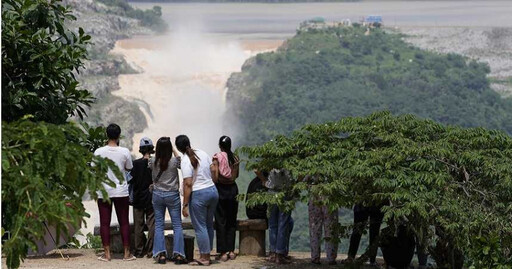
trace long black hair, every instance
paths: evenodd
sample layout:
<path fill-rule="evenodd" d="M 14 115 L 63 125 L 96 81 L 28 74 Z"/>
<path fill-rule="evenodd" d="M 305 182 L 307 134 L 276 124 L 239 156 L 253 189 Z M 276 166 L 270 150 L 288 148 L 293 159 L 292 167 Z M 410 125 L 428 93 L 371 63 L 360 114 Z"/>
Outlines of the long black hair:
<path fill-rule="evenodd" d="M 221 150 L 222 151 L 227 153 L 228 157 L 229 164 L 233 166 L 236 161 L 235 156 L 231 150 L 231 144 L 232 146 L 231 139 L 231 138 L 227 136 L 221 136 L 219 140 L 219 147 Z"/>
<path fill-rule="evenodd" d="M 189 138 L 185 135 L 178 135 L 175 140 L 175 144 L 178 150 L 182 153 L 187 155 L 188 156 L 193 167 L 195 170 L 198 166 L 199 162 L 199 158 L 191 147 Z"/>
<path fill-rule="evenodd" d="M 160 171 L 164 171 L 167 170 L 169 162 L 172 156 L 172 144 L 170 140 L 170 137 L 161 137 L 157 142 L 156 148 L 155 161 L 154 165 L 155 167 L 158 165 L 160 169 Z"/>

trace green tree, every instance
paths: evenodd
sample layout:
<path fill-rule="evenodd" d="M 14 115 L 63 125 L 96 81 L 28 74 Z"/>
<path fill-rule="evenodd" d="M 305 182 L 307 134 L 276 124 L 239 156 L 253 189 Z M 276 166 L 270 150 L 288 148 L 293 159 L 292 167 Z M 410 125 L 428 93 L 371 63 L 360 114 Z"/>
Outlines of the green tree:
<path fill-rule="evenodd" d="M 75 75 L 86 56 L 85 46 L 90 38 L 81 29 L 76 33 L 69 30 L 64 26 L 64 21 L 74 19 L 69 9 L 63 6 L 56 0 L 4 0 L 2 4 L 2 190 L 2 232 L 9 231 L 11 236 L 2 244 L 2 252 L 7 256 L 7 268 L 17 268 L 26 256 L 29 248 L 37 250 L 35 242 L 44 236 L 46 225 L 55 226 L 58 234 L 68 232 L 69 225 L 78 228 L 87 215 L 81 201 L 86 191 L 95 199 L 99 191 L 105 193 L 104 184 L 115 184 L 105 176 L 109 168 L 122 178 L 118 168 L 113 162 L 93 155 L 92 151 L 104 142 L 104 130 L 100 128 L 92 128 L 67 121 L 70 116 L 85 116 L 85 109 L 93 100 L 88 90 L 79 89 Z"/>
<path fill-rule="evenodd" d="M 78 72 L 87 54 L 85 46 L 91 38 L 80 28 L 78 34 L 69 30 L 64 26 L 65 20 L 75 19 L 69 9 L 61 5 L 58 0 L 4 0 L 2 4 L 2 120 L 10 122 L 19 119 L 28 114 L 33 115 L 33 120 L 51 122 L 57 124 L 64 123 L 70 115 L 84 116 L 85 112 L 84 108 L 93 101 L 92 95 L 86 90 L 78 88 L 78 83 L 73 72 Z"/>
<path fill-rule="evenodd" d="M 363 118 L 344 118 L 336 122 L 307 125 L 289 136 L 278 136 L 272 141 L 259 146 L 241 148 L 248 156 L 248 169 L 269 170 L 273 168 L 286 168 L 296 177 L 286 194 L 296 197 L 290 201 L 283 200 L 285 193 L 252 197 L 248 202 L 249 205 L 265 202 L 277 204 L 285 209 L 292 210 L 298 200 L 307 201 L 311 194 L 327 197 L 326 205 L 333 210 L 359 203 L 368 205 L 389 202 L 384 208 L 386 224 L 393 229 L 404 225 L 430 246 L 430 252 L 440 267 L 452 267 L 444 252 L 439 253 L 443 246 L 462 251 L 467 265 L 477 268 L 512 268 L 512 148 L 512 138 L 503 132 L 478 128 L 468 129 L 444 125 L 410 115 L 394 116 L 387 112 L 379 112 Z M 299 180 L 308 175 L 315 175 L 318 180 L 314 182 Z"/>

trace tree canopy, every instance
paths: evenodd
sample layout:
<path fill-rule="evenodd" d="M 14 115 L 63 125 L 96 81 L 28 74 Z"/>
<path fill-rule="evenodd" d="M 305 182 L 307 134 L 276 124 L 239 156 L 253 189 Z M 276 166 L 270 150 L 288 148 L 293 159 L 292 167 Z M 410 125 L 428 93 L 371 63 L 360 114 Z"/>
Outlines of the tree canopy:
<path fill-rule="evenodd" d="M 278 136 L 273 140 L 260 146 L 245 147 L 240 150 L 248 155 L 248 169 L 268 170 L 275 168 L 288 169 L 294 177 L 291 187 L 278 195 L 257 195 L 250 198 L 248 204 L 252 205 L 265 202 L 277 204 L 290 211 L 298 200 L 307 200 L 313 194 L 325 197 L 325 204 L 332 210 L 357 204 L 372 205 L 388 203 L 383 209 L 387 225 L 394 228 L 404 225 L 428 243 L 430 252 L 439 267 L 450 266 L 441 246 L 446 242 L 454 249 L 460 249 L 464 254 L 467 265 L 479 268 L 510 268 L 512 264 L 512 144 L 512 138 L 503 132 L 478 128 L 467 129 L 453 126 L 447 126 L 410 115 L 393 116 L 388 112 L 379 112 L 363 118 L 344 118 L 335 122 L 307 125 L 288 136 Z M 294 196 L 293 200 L 281 199 L 285 196 Z"/>
<path fill-rule="evenodd" d="M 69 227 L 79 228 L 87 214 L 82 204 L 82 198 L 87 191 L 91 197 L 96 198 L 98 192 L 105 192 L 103 184 L 114 185 L 105 174 L 111 168 L 119 178 L 123 178 L 115 164 L 111 161 L 93 155 L 92 151 L 105 142 L 104 128 L 92 128 L 67 121 L 72 116 L 85 117 L 85 109 L 93 100 L 88 90 L 79 89 L 75 76 L 87 54 L 85 46 L 91 38 L 80 29 L 77 33 L 66 28 L 64 21 L 74 19 L 70 11 L 57 0 L 4 0 L 2 4 L 2 197 L 2 236 L 9 230 L 9 235 L 2 244 L 2 251 L 7 258 L 7 268 L 17 268 L 26 256 L 29 248 L 37 252 L 36 242 L 44 237 L 46 226 L 56 227 L 57 235 L 68 232 Z"/>
<path fill-rule="evenodd" d="M 15 121 L 29 114 L 33 116 L 34 121 L 44 121 L 59 124 L 66 122 L 70 115 L 84 116 L 85 112 L 84 108 L 93 101 L 92 95 L 86 89 L 79 89 L 75 74 L 82 65 L 87 53 L 85 45 L 89 42 L 90 38 L 80 27 L 78 34 L 66 28 L 65 21 L 75 19 L 69 9 L 59 4 L 58 0 L 45 1 L 39 0 L 4 0 L 2 6 L 2 121 Z"/>

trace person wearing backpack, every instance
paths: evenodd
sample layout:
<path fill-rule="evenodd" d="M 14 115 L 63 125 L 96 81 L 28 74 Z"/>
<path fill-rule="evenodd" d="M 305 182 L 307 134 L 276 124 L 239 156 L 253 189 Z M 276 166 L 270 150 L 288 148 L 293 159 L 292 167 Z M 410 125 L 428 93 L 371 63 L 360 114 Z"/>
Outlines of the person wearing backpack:
<path fill-rule="evenodd" d="M 154 148 L 152 140 L 147 137 L 143 137 L 140 141 L 139 151 L 143 156 L 143 157 L 133 161 L 133 167 L 130 173 L 132 178 L 129 182 L 130 201 L 133 208 L 134 234 L 134 255 L 139 258 L 141 258 L 147 254 L 150 258 L 152 255 L 154 232 L 154 212 L 152 204 L 152 195 L 149 188 L 152 183 L 152 174 L 151 169 L 148 165 L 151 156 L 154 152 Z M 144 226 L 146 225 L 148 229 L 148 237 L 146 238 L 144 231 Z"/>
<path fill-rule="evenodd" d="M 180 164 L 181 160 L 178 156 L 178 152 L 174 150 L 171 141 L 169 137 L 161 137 L 157 142 L 155 157 L 151 159 L 152 174 L 153 182 L 152 188 L 153 196 L 153 205 L 155 213 L 155 235 L 153 247 L 153 256 L 159 264 L 165 264 L 167 258 L 171 258 L 177 264 L 182 264 L 186 263 L 185 257 L 184 242 L 181 214 L 181 202 L 179 190 L 179 180 L 178 169 L 180 169 Z M 173 254 L 167 253 L 164 234 L 165 214 L 166 209 L 168 210 L 173 227 Z"/>
<path fill-rule="evenodd" d="M 235 156 L 231 150 L 231 139 L 227 136 L 222 136 L 219 140 L 219 147 L 221 151 L 213 155 L 211 170 L 212 178 L 219 195 L 219 199 L 215 214 L 215 221 L 217 244 L 217 252 L 220 254 L 219 259 L 222 261 L 234 260 L 237 256 L 234 252 L 235 247 L 236 227 L 238 208 L 238 202 L 236 198 L 238 194 L 238 188 L 235 181 L 238 176 L 239 168 L 239 158 Z"/>

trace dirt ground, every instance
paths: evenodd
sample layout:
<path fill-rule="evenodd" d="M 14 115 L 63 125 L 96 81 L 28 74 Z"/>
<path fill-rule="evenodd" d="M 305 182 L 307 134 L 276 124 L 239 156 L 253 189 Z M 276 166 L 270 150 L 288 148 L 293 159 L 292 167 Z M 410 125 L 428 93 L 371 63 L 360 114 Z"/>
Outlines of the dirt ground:
<path fill-rule="evenodd" d="M 64 249 L 62 251 L 65 257 L 69 256 L 69 260 L 62 259 L 60 255 L 56 251 L 44 256 L 34 257 L 28 257 L 19 268 L 58 269 L 77 269 L 86 268 L 101 269 L 120 268 L 124 269 L 139 268 L 160 268 L 172 266 L 173 267 L 178 266 L 171 263 L 164 265 L 157 264 L 150 258 L 141 258 L 134 261 L 123 261 L 121 254 L 113 255 L 112 261 L 108 262 L 104 262 L 97 260 L 97 255 L 95 251 L 90 249 Z M 295 269 L 299 268 L 303 269 L 334 268 L 345 268 L 340 264 L 333 266 L 327 265 L 327 261 L 323 259 L 321 266 L 310 264 L 309 253 L 290 253 L 293 258 L 291 264 L 278 266 L 274 264 L 266 262 L 264 258 L 251 256 L 239 256 L 236 260 L 221 263 L 216 261 L 210 266 L 215 268 L 236 269 L 234 268 L 250 269 L 267 269 L 279 267 L 281 269 Z M 180 265 L 181 268 L 196 268 L 198 266 Z M 5 265 L 5 260 L 3 257 L 2 262 L 2 268 L 7 268 Z M 344 259 L 345 255 L 339 255 L 338 261 Z"/>

